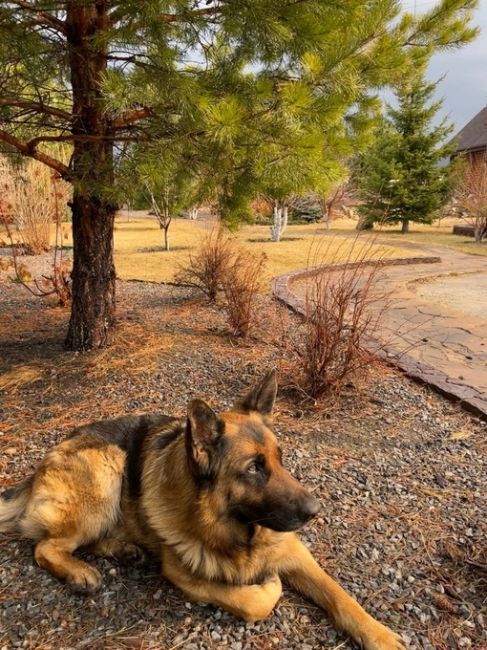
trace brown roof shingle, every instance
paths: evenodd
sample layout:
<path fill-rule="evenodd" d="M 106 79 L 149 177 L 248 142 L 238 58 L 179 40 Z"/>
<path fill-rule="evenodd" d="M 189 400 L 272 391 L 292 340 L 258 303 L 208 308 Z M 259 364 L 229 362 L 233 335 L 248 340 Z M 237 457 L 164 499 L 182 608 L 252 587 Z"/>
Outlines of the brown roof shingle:
<path fill-rule="evenodd" d="M 457 151 L 469 151 L 487 148 L 487 105 L 462 129 L 459 132 L 455 137 L 454 140 L 457 146 Z"/>

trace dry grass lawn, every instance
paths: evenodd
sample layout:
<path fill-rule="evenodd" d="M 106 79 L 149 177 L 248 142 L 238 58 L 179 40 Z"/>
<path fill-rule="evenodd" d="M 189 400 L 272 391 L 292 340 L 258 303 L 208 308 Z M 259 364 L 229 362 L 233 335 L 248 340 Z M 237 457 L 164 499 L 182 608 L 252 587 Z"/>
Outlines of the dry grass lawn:
<path fill-rule="evenodd" d="M 398 227 L 383 227 L 371 233 L 361 233 L 358 238 L 355 230 L 356 222 L 350 219 L 340 219 L 333 222 L 333 227 L 328 232 L 322 224 L 290 225 L 279 243 L 269 241 L 269 226 L 246 225 L 241 227 L 235 236 L 247 247 L 257 253 L 264 252 L 267 257 L 267 279 L 283 273 L 319 263 L 339 262 L 358 254 L 358 248 L 364 246 L 369 247 L 370 257 L 408 257 L 418 255 L 418 251 L 402 245 L 411 243 L 429 246 L 449 247 L 462 252 L 487 256 L 487 244 L 475 244 L 471 238 L 451 234 L 455 219 L 443 219 L 440 226 L 432 225 L 411 224 L 411 232 L 405 236 L 401 234 Z M 172 281 L 179 266 L 187 260 L 189 254 L 196 249 L 201 239 L 214 226 L 214 222 L 175 219 L 170 228 L 171 251 L 167 252 L 162 249 L 163 235 L 155 220 L 137 212 L 129 219 L 123 212 L 116 222 L 115 243 L 117 274 L 123 279 L 136 279 L 154 281 Z"/>
<path fill-rule="evenodd" d="M 289 226 L 282 241 L 278 243 L 269 241 L 269 226 L 242 226 L 235 236 L 242 244 L 257 254 L 264 253 L 267 257 L 267 279 L 289 271 L 320 263 L 345 260 L 351 256 L 357 256 L 363 246 L 367 247 L 367 257 L 407 257 L 416 253 L 401 248 L 399 241 L 397 246 L 374 243 L 369 235 L 357 241 L 351 229 L 345 220 L 337 223 L 350 236 L 345 239 L 339 231 L 326 231 L 322 224 L 301 225 Z M 176 219 L 170 226 L 171 251 L 165 252 L 162 246 L 162 232 L 154 219 L 138 215 L 128 220 L 123 214 L 117 219 L 115 235 L 115 256 L 118 276 L 123 279 L 136 279 L 150 281 L 172 281 L 179 266 L 187 261 L 189 254 L 197 248 L 200 241 L 215 224 L 211 222 Z"/>
<path fill-rule="evenodd" d="M 417 256 L 422 251 L 407 245 L 412 243 L 422 245 L 426 248 L 435 246 L 452 248 L 461 252 L 487 256 L 487 243 L 475 244 L 472 238 L 452 235 L 453 219 L 443 219 L 440 225 L 427 226 L 418 224 L 411 224 L 411 232 L 406 235 L 401 234 L 398 227 L 383 227 L 358 236 L 355 230 L 356 222 L 350 219 L 340 219 L 333 222 L 333 227 L 327 231 L 322 224 L 289 225 L 281 242 L 276 243 L 269 241 L 269 226 L 243 225 L 235 235 L 242 244 L 257 254 L 264 253 L 267 257 L 266 280 L 283 273 L 317 264 L 343 261 L 360 255 L 361 247 L 367 247 L 367 257 L 384 258 Z M 174 219 L 169 231 L 171 250 L 167 252 L 163 250 L 163 234 L 154 218 L 148 217 L 145 212 L 134 212 L 129 215 L 122 211 L 117 218 L 115 229 L 115 258 L 118 277 L 125 280 L 132 279 L 157 282 L 171 282 L 180 265 L 187 262 L 189 254 L 196 250 L 201 240 L 215 224 L 211 221 L 199 220 Z M 66 246 L 71 244 L 70 224 L 64 224 Z M 0 227 L 0 239 L 7 239 L 2 234 Z"/>
<path fill-rule="evenodd" d="M 472 237 L 454 235 L 452 231 L 454 224 L 460 224 L 465 225 L 465 222 L 459 219 L 451 218 L 444 218 L 439 225 L 437 221 L 432 225 L 410 223 L 411 232 L 404 235 L 400 232 L 400 226 L 383 226 L 374 230 L 375 235 L 382 239 L 386 238 L 389 241 L 400 246 L 402 242 L 409 242 L 433 247 L 437 246 L 451 248 L 460 252 L 474 255 L 487 256 L 487 241 L 477 244 Z M 344 232 L 355 226 L 355 221 L 348 220 L 336 222 L 336 232 Z"/>

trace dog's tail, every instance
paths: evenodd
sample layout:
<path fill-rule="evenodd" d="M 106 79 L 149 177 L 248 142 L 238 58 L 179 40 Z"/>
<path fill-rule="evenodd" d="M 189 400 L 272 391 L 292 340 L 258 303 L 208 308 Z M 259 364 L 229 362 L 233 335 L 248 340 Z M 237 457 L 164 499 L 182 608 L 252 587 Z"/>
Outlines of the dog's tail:
<path fill-rule="evenodd" d="M 18 521 L 22 517 L 30 496 L 33 481 L 33 477 L 30 477 L 19 484 L 7 489 L 0 494 L 0 532 L 4 532 L 16 530 Z"/>

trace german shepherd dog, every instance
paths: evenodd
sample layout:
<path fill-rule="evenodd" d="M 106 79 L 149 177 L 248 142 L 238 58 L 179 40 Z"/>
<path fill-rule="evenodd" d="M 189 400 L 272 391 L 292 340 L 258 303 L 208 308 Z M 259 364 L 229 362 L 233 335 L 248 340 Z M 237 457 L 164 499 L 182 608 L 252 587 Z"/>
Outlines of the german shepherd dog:
<path fill-rule="evenodd" d="M 189 404 L 187 418 L 180 419 L 163 415 L 131 416 L 80 426 L 47 454 L 31 478 L 2 494 L 0 501 L 0 531 L 16 530 L 35 541 L 35 561 L 79 592 L 92 592 L 99 588 L 103 578 L 93 566 L 72 555 L 80 546 L 102 556 L 132 555 L 140 548 L 159 557 L 163 575 L 183 591 L 189 599 L 214 604 L 250 622 L 268 617 L 281 595 L 281 577 L 328 612 L 337 626 L 368 650 L 405 650 L 399 637 L 372 617 L 321 569 L 295 532 L 320 511 L 320 503 L 283 467 L 278 443 L 269 426 L 277 389 L 276 375 L 273 370 L 230 411 L 217 414 L 202 400 L 196 399 Z"/>

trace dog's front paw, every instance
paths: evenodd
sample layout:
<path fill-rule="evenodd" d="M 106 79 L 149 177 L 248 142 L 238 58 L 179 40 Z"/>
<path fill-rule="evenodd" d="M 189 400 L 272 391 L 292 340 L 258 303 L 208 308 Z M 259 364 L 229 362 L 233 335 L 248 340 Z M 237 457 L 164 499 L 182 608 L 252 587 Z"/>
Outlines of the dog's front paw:
<path fill-rule="evenodd" d="M 275 574 L 266 581 L 266 582 L 261 585 L 269 599 L 277 601 L 280 597 L 282 593 L 282 585 L 279 575 Z"/>
<path fill-rule="evenodd" d="M 282 585 L 279 576 L 275 575 L 264 583 L 244 586 L 239 588 L 245 604 L 238 610 L 233 610 L 239 617 L 243 618 L 249 622 L 253 622 L 267 618 L 271 613 L 282 593 Z"/>
<path fill-rule="evenodd" d="M 377 621 L 371 621 L 363 631 L 361 629 L 360 640 L 363 650 L 406 650 L 405 646 L 400 636 L 382 624 Z"/>
<path fill-rule="evenodd" d="M 75 572 L 67 576 L 66 582 L 71 589 L 75 592 L 89 594 L 95 592 L 101 587 L 102 581 L 102 577 L 98 570 L 90 565 L 83 562 L 84 566 L 79 566 Z"/>

